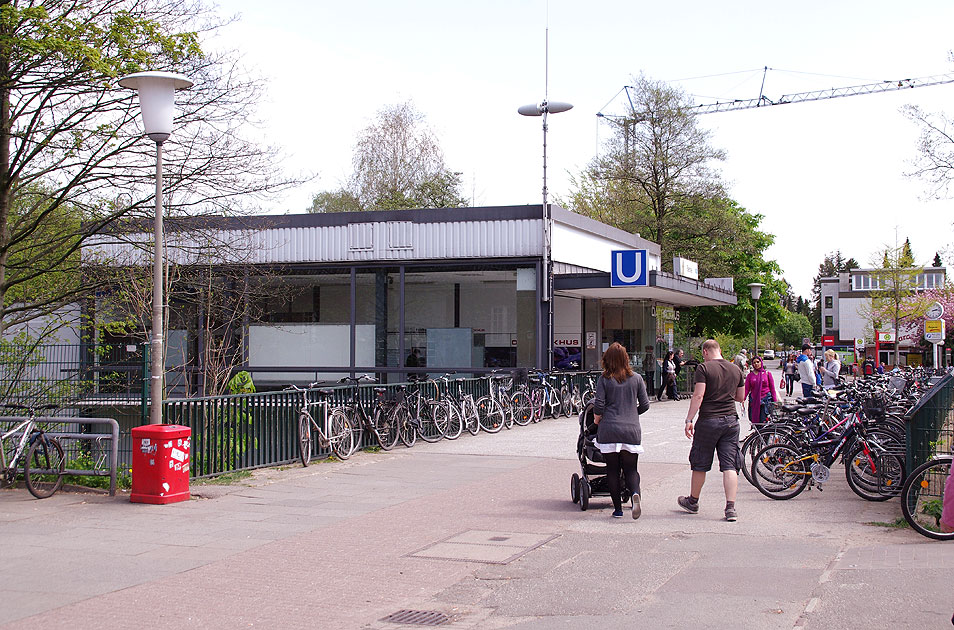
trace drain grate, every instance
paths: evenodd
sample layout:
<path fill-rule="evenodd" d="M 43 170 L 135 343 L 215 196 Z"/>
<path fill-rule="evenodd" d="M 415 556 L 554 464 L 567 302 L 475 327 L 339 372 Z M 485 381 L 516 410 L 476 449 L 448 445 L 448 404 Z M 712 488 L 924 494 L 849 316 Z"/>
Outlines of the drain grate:
<path fill-rule="evenodd" d="M 441 625 L 450 621 L 450 617 L 438 611 L 426 611 L 410 610 L 404 609 L 391 614 L 381 619 L 381 621 L 399 624 L 429 626 L 436 626 Z"/>

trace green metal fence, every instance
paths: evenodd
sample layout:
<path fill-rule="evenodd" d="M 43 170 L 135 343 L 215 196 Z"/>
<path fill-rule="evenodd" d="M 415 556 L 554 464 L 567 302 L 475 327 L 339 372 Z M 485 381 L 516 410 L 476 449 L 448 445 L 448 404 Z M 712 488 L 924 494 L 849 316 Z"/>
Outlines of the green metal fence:
<path fill-rule="evenodd" d="M 954 375 L 948 373 L 938 380 L 911 410 L 906 416 L 906 467 L 908 473 L 921 464 L 930 459 L 936 454 L 948 454 L 952 452 L 952 440 L 954 433 Z"/>
<path fill-rule="evenodd" d="M 163 418 L 166 423 L 189 426 L 192 431 L 191 475 L 195 477 L 213 476 L 231 471 L 278 465 L 295 462 L 298 458 L 298 415 L 303 401 L 301 392 L 284 391 L 163 401 Z M 355 397 L 370 418 L 379 397 L 393 397 L 402 387 L 422 389 L 425 395 L 432 396 L 436 393 L 433 382 L 390 384 L 362 384 L 356 388 L 345 385 L 323 388 L 332 390 L 331 406 L 345 404 Z M 465 378 L 451 381 L 464 393 L 478 398 L 488 393 L 487 379 Z M 586 387 L 585 375 L 567 373 L 567 377 L 583 391 Z M 324 407 L 316 406 L 309 410 L 320 425 L 323 421 Z M 365 432 L 361 447 L 374 446 L 374 437 Z M 308 400 L 314 402 L 317 390 L 308 390 Z M 318 456 L 327 455 L 327 450 L 318 450 Z"/>

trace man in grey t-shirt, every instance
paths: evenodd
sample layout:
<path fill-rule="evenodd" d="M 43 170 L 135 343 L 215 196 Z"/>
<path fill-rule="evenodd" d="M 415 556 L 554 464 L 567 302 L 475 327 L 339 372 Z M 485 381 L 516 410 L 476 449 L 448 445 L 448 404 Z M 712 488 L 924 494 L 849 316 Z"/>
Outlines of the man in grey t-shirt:
<path fill-rule="evenodd" d="M 686 420 L 685 433 L 692 442 L 689 457 L 692 473 L 689 496 L 678 496 L 678 504 L 689 513 L 697 513 L 699 508 L 699 498 L 707 473 L 711 469 L 714 454 L 718 453 L 726 500 L 725 517 L 728 521 L 738 520 L 735 505 L 738 482 L 738 472 L 742 463 L 739 448 L 740 429 L 735 402 L 744 402 L 744 382 L 742 373 L 737 366 L 722 358 L 720 345 L 713 339 L 708 339 L 702 346 L 704 363 L 696 367 L 694 388 Z M 694 422 L 697 412 L 698 420 Z"/>

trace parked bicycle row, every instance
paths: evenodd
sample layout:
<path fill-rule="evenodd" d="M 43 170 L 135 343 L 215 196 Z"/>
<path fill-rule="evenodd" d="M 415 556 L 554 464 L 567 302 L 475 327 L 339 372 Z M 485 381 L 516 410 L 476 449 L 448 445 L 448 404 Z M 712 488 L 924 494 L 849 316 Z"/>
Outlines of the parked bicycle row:
<path fill-rule="evenodd" d="M 807 488 L 816 487 L 820 490 L 830 478 L 833 466 L 839 461 L 843 464 L 848 485 L 862 499 L 881 502 L 901 495 L 903 515 L 917 532 L 936 538 L 954 538 L 954 533 L 941 532 L 939 521 L 943 488 L 950 471 L 950 444 L 932 443 L 941 456 L 917 467 L 908 479 L 906 472 L 905 414 L 931 389 L 930 373 L 910 370 L 862 380 L 823 392 L 818 390 L 818 398 L 799 398 L 796 404 L 773 404 L 768 422 L 756 424 L 742 443 L 743 471 L 747 479 L 764 495 L 779 500 L 794 498 Z"/>
<path fill-rule="evenodd" d="M 298 419 L 300 455 L 303 465 L 308 466 L 316 445 L 345 460 L 360 447 L 374 445 L 389 451 L 399 443 L 411 448 L 418 439 L 428 442 L 459 438 L 465 430 L 473 436 L 482 431 L 490 433 L 551 418 L 578 414 L 585 403 L 595 396 L 595 373 L 582 374 L 583 388 L 576 384 L 578 373 L 549 373 L 538 370 L 506 372 L 497 371 L 480 379 L 462 379 L 450 374 L 392 387 L 374 387 L 375 401 L 372 405 L 363 404 L 359 395 L 359 385 L 375 382 L 369 377 L 343 378 L 338 383 L 348 385 L 346 398 L 337 400 L 340 388 L 321 387 L 317 382 L 305 388 L 290 387 L 302 396 Z M 487 392 L 479 397 L 474 391 Z"/>

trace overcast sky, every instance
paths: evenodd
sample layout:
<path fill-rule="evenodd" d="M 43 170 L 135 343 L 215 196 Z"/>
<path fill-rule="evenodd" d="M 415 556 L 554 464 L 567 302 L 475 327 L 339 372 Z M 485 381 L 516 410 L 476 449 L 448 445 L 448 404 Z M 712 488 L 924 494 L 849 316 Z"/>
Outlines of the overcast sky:
<path fill-rule="evenodd" d="M 286 169 L 316 173 L 319 178 L 277 200 L 262 211 L 299 213 L 307 208 L 314 193 L 339 186 L 350 175 L 353 139 L 382 106 L 411 99 L 440 138 L 448 166 L 461 172 L 474 205 L 509 205 L 541 203 L 541 119 L 518 116 L 516 107 L 544 99 L 544 32 L 549 23 L 549 99 L 575 104 L 571 111 L 550 117 L 548 185 L 552 196 L 567 196 L 570 174 L 584 169 L 610 131 L 598 125 L 597 111 L 621 111 L 613 96 L 638 73 L 675 83 L 700 102 L 758 97 L 764 65 L 771 68 L 763 92 L 770 98 L 796 92 L 954 72 L 947 52 L 953 47 L 954 1 L 930 0 L 903 3 L 877 0 L 786 3 L 684 0 L 678 3 L 615 1 L 526 0 L 457 2 L 452 0 L 361 1 L 220 0 L 220 13 L 240 17 L 212 45 L 239 49 L 249 70 L 268 79 L 269 93 L 260 110 L 263 136 L 287 152 Z M 824 253 L 837 249 L 867 265 L 878 248 L 909 236 L 917 258 L 925 263 L 952 241 L 952 200 L 924 200 L 925 185 L 904 176 L 916 154 L 918 129 L 898 112 L 905 103 L 954 114 L 954 83 L 933 87 L 700 116 L 699 120 L 729 157 L 720 167 L 734 198 L 750 211 L 764 215 L 763 229 L 777 236 L 767 256 L 777 260 L 796 293 L 807 296 Z"/>

